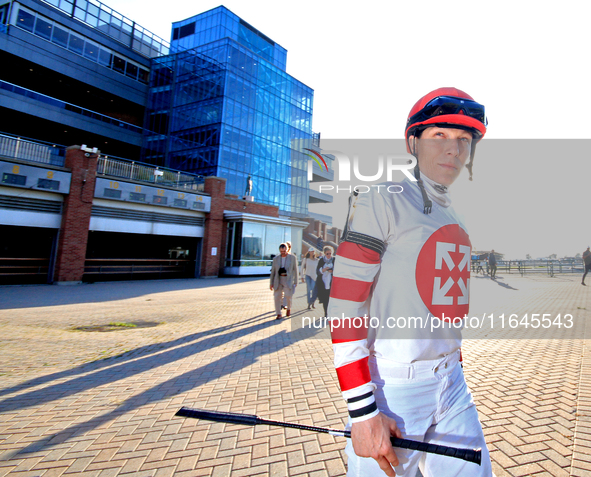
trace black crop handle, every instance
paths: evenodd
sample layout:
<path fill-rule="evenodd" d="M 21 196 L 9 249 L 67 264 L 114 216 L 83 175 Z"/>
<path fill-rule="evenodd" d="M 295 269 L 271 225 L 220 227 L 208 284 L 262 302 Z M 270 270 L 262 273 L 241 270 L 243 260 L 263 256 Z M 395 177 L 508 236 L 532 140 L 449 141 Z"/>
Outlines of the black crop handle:
<path fill-rule="evenodd" d="M 481 466 L 481 449 L 472 449 L 456 448 L 440 445 L 392 437 L 391 440 L 393 446 L 395 447 L 414 450 L 452 457 L 475 463 Z"/>

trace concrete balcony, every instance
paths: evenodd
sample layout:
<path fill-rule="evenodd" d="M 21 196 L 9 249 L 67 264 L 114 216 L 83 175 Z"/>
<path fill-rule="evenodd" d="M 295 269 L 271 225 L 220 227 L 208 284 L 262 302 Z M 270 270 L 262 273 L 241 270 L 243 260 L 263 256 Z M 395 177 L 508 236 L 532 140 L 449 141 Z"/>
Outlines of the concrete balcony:
<path fill-rule="evenodd" d="M 324 204 L 333 202 L 333 198 L 331 195 L 324 193 L 319 192 L 313 189 L 309 189 L 309 203 L 320 203 Z"/>
<path fill-rule="evenodd" d="M 334 173 L 329 163 L 329 170 L 321 169 L 315 161 L 312 161 L 312 182 L 329 182 L 334 180 Z"/>

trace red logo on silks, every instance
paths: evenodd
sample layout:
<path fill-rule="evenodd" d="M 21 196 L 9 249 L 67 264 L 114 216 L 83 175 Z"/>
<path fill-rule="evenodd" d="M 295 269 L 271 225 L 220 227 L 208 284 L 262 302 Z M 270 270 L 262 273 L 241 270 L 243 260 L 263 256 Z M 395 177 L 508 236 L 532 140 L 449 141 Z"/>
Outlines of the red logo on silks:
<path fill-rule="evenodd" d="M 469 290 L 471 246 L 468 234 L 457 224 L 450 224 L 442 227 L 432 234 L 422 247 L 417 260 L 416 273 L 416 281 L 418 290 L 421 297 L 431 314 L 446 321 L 460 319 L 467 315 L 469 310 Z"/>

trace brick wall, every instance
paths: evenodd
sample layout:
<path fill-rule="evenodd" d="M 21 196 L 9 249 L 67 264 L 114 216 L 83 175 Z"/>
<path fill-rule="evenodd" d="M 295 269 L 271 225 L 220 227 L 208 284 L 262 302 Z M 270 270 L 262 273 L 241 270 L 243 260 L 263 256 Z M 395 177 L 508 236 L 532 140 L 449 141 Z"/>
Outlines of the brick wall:
<path fill-rule="evenodd" d="M 224 233 L 224 219 L 223 217 L 224 205 L 223 201 L 225 194 L 226 179 L 217 177 L 210 176 L 205 178 L 205 192 L 211 195 L 211 211 L 207 215 L 205 221 L 201 270 L 201 277 L 217 277 L 219 274 L 220 263 L 223 259 L 225 252 L 222 246 L 222 237 Z M 215 256 L 211 253 L 215 247 L 218 253 Z"/>
<path fill-rule="evenodd" d="M 79 146 L 71 146 L 66 150 L 65 166 L 70 169 L 72 174 L 70 192 L 65 198 L 58 244 L 58 250 L 56 262 L 54 279 L 56 283 L 78 282 L 82 280 L 87 246 L 89 226 L 96 179 L 96 171 L 98 154 L 85 153 Z"/>
<path fill-rule="evenodd" d="M 243 200 L 238 199 L 224 198 L 224 206 L 225 210 L 247 213 L 272 217 L 279 217 L 279 211 L 278 207 L 269 205 L 252 202 L 248 202 Z"/>
<path fill-rule="evenodd" d="M 224 210 L 273 217 L 279 217 L 279 207 L 254 202 L 250 202 L 231 196 L 226 196 L 225 191 L 226 179 L 211 176 L 205 178 L 205 192 L 211 195 L 211 211 L 208 215 L 205 222 L 205 234 L 203 240 L 203 249 L 201 271 L 201 277 L 215 277 L 219 276 L 224 266 L 227 227 L 223 215 Z M 217 248 L 217 255 L 212 255 L 212 248 Z"/>
<path fill-rule="evenodd" d="M 315 230 L 314 226 L 315 222 L 315 219 L 308 217 L 300 220 L 306 221 L 308 222 L 308 226 L 304 229 L 304 232 L 307 233 L 315 234 Z"/>

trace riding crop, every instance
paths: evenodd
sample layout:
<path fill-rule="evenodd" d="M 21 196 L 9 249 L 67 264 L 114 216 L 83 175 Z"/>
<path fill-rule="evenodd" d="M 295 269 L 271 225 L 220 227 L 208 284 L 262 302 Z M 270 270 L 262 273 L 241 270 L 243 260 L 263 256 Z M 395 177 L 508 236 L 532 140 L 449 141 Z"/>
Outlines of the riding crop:
<path fill-rule="evenodd" d="M 200 410 L 183 407 L 175 414 L 176 416 L 243 425 L 252 426 L 260 424 L 298 429 L 329 434 L 335 436 L 350 438 L 352 433 L 350 431 L 311 426 L 272 420 L 263 419 L 255 415 L 242 414 L 225 412 Z M 481 449 L 467 449 L 457 448 L 411 440 L 391 437 L 392 445 L 395 447 L 448 456 L 460 459 L 481 465 Z"/>

